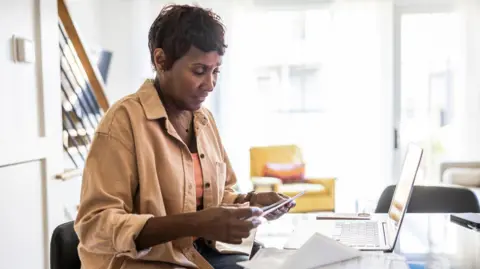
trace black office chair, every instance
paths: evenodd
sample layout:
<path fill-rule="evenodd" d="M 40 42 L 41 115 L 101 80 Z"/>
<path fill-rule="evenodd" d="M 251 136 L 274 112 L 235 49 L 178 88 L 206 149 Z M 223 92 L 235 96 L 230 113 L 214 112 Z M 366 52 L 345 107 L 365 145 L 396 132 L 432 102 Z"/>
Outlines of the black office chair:
<path fill-rule="evenodd" d="M 442 186 L 425 186 L 415 185 L 413 190 L 411 199 L 407 209 L 407 213 L 462 213 L 467 212 L 480 213 L 480 207 L 479 202 L 475 194 L 470 190 L 466 188 Z M 387 213 L 389 209 L 395 189 L 395 185 L 390 185 L 382 193 L 376 208 L 375 213 Z"/>
<path fill-rule="evenodd" d="M 81 269 L 81 263 L 79 258 L 77 249 L 79 242 L 77 235 L 74 230 L 74 222 L 72 221 L 60 225 L 56 227 L 53 233 L 50 248 L 50 269 Z M 255 241 L 251 253 L 252 258 L 263 246 L 263 245 Z"/>
<path fill-rule="evenodd" d="M 60 225 L 56 227 L 53 233 L 50 248 L 50 264 L 51 269 L 81 269 L 81 263 L 78 254 L 77 247 L 79 243 L 79 240 L 74 230 L 74 222 L 72 221 Z"/>

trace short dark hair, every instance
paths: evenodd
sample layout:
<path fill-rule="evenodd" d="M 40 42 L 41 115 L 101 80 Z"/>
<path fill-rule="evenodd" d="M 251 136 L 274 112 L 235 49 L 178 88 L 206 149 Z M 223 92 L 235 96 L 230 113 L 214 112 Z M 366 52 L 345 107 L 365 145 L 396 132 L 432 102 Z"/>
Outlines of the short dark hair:
<path fill-rule="evenodd" d="M 227 46 L 225 43 L 225 28 L 219 16 L 210 10 L 195 6 L 185 5 L 168 5 L 163 8 L 151 26 L 149 32 L 148 39 L 151 61 L 152 65 L 155 66 L 154 55 L 155 48 L 163 48 L 165 55 L 165 62 L 163 68 L 168 71 L 176 61 L 187 53 L 191 46 L 193 46 L 205 52 L 216 51 L 219 55 L 223 55 Z"/>

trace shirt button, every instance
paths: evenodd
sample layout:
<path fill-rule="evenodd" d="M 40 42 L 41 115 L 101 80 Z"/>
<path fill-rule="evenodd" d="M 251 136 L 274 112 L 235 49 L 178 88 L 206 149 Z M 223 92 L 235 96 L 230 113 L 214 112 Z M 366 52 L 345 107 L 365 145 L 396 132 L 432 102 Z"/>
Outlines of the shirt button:
<path fill-rule="evenodd" d="M 200 158 L 202 158 L 202 159 L 206 156 L 203 154 L 204 153 L 200 154 Z"/>
<path fill-rule="evenodd" d="M 205 185 L 205 188 L 209 188 L 210 187 L 210 183 L 207 182 Z"/>

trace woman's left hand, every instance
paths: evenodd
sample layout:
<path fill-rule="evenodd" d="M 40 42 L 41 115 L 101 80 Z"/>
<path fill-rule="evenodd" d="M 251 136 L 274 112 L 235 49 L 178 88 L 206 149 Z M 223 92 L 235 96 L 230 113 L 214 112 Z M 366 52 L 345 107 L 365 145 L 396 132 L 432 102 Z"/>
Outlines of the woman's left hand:
<path fill-rule="evenodd" d="M 252 195 L 250 199 L 250 205 L 252 206 L 263 207 L 271 205 L 280 201 L 289 199 L 289 197 L 280 193 L 274 192 L 260 192 Z M 280 208 L 276 210 L 265 216 L 266 220 L 273 220 L 277 219 L 286 213 L 297 204 L 293 201 L 286 204 Z"/>

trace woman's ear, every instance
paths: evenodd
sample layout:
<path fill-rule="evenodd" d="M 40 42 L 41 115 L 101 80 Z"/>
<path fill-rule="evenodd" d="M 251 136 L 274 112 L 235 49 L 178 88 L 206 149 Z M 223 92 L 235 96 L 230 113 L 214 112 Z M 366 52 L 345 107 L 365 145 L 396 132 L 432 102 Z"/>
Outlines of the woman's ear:
<path fill-rule="evenodd" d="M 162 48 L 157 48 L 154 50 L 154 54 L 153 57 L 156 71 L 159 73 L 165 70 L 165 54 Z"/>

